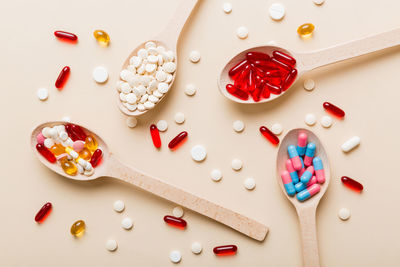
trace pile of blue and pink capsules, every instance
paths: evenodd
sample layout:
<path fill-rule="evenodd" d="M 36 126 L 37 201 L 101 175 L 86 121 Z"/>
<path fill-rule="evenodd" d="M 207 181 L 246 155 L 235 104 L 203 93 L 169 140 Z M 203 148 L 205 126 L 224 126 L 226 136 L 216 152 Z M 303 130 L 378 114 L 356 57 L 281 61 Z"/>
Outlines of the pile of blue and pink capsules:
<path fill-rule="evenodd" d="M 325 183 L 325 174 L 322 161 L 320 157 L 314 157 L 316 148 L 316 144 L 311 142 L 307 144 L 307 134 L 301 132 L 298 136 L 298 142 L 297 147 L 293 145 L 288 146 L 288 150 L 289 158 L 286 162 L 286 169 L 281 173 L 281 177 L 288 196 L 293 196 L 297 193 L 296 198 L 302 202 L 312 197 L 320 191 L 320 184 Z"/>

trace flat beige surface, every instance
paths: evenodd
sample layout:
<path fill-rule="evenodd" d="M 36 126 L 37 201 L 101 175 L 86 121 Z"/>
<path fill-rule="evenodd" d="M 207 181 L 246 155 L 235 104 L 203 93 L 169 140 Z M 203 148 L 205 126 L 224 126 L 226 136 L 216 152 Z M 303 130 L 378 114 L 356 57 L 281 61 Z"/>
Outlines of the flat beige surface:
<path fill-rule="evenodd" d="M 321 102 L 328 100 L 341 106 L 347 113 L 345 121 L 335 120 L 331 129 L 324 129 L 318 124 L 311 128 L 325 145 L 332 168 L 331 184 L 317 211 L 317 220 L 321 265 L 335 267 L 339 266 L 388 267 L 399 265 L 400 218 L 397 206 L 400 182 L 398 175 L 399 86 L 400 50 L 396 48 L 318 70 L 309 74 L 318 84 L 313 92 L 305 92 L 300 81 L 280 100 L 264 105 L 248 106 L 236 104 L 224 98 L 217 90 L 216 77 L 226 61 L 240 50 L 273 40 L 295 51 L 310 51 L 400 26 L 398 19 L 399 1 L 329 0 L 322 6 L 315 6 L 311 0 L 282 0 L 288 10 L 283 22 L 272 22 L 266 13 L 272 0 L 232 0 L 233 10 L 230 15 L 224 14 L 221 7 L 223 0 L 202 0 L 184 31 L 179 46 L 180 63 L 174 88 L 160 106 L 142 118 L 135 129 L 129 129 L 116 105 L 115 81 L 125 57 L 137 44 L 157 33 L 171 16 L 179 0 L 161 1 L 53 1 L 41 1 L 8 1 L 3 3 L 0 11 L 1 45 L 0 53 L 1 93 L 0 101 L 1 127 L 1 179 L 0 266 L 172 266 L 168 252 L 177 249 L 183 253 L 181 266 L 302 266 L 299 230 L 295 211 L 280 190 L 275 177 L 275 158 L 277 149 L 260 136 L 257 127 L 280 122 L 287 133 L 290 128 L 304 127 L 304 115 L 310 111 L 320 118 L 325 115 Z M 270 232 L 264 242 L 257 242 L 199 215 L 186 211 L 184 218 L 188 221 L 188 228 L 183 232 L 166 226 L 161 217 L 171 213 L 174 205 L 122 183 L 106 179 L 85 183 L 65 179 L 49 171 L 34 158 L 29 146 L 29 135 L 34 126 L 44 121 L 57 120 L 66 115 L 95 131 L 107 141 L 110 148 L 124 161 L 169 182 L 270 225 Z M 162 134 L 163 148 L 157 152 L 152 145 L 148 127 L 161 118 L 169 122 L 169 130 Z M 190 136 L 188 142 L 176 152 L 170 152 L 166 146 L 167 142 L 181 130 L 187 130 Z M 365 190 L 360 196 L 343 187 L 340 181 L 342 174 L 354 177 L 364 184 Z M 218 258 L 211 253 L 214 245 L 237 244 L 239 249 L 236 257 Z M 71 45 L 56 41 L 52 32 L 60 28 L 79 34 L 79 44 Z M 297 26 L 309 20 L 316 25 L 315 37 L 307 41 L 300 40 L 296 33 Z M 101 87 L 91 79 L 92 68 L 105 65 L 110 71 L 110 81 Z M 69 65 L 72 71 L 70 79 L 62 92 L 56 90 L 53 83 L 63 65 Z M 34 215 L 47 200 L 54 204 L 54 211 L 43 225 L 34 223 Z M 208 158 L 199 165 L 191 159 L 189 151 L 195 143 L 207 146 Z M 362 143 L 360 147 L 345 156 L 339 146 L 352 135 L 360 135 Z M 78 218 L 87 222 L 87 233 L 77 241 L 69 233 L 69 227 Z M 107 49 L 97 45 L 91 33 L 98 28 L 106 30 L 111 36 L 111 44 Z M 47 86 L 51 95 L 45 103 L 36 99 L 36 89 Z M 341 207 L 348 207 L 353 215 L 346 223 L 338 220 L 337 213 Z M 208 175 L 213 168 L 220 168 L 225 176 L 220 183 L 214 183 Z M 104 245 L 108 238 L 115 238 L 120 246 L 114 254 L 105 250 Z M 257 186 L 252 193 L 243 188 L 243 180 L 250 176 L 256 178 Z M 195 83 L 199 91 L 193 98 L 182 93 L 186 83 Z M 236 28 L 243 25 L 249 28 L 249 39 L 239 40 L 235 35 Z M 127 232 L 119 226 L 123 217 L 131 217 L 135 225 L 133 230 Z M 238 119 L 245 121 L 246 129 L 239 135 L 232 130 L 232 122 Z M 230 163 L 234 157 L 242 159 L 245 165 L 239 173 L 231 170 Z M 191 50 L 201 51 L 202 59 L 196 66 L 187 60 Z M 202 242 L 204 249 L 201 255 L 193 255 L 189 248 L 193 241 Z M 113 211 L 112 204 L 117 199 L 123 200 L 127 207 L 121 215 Z M 187 120 L 183 125 L 176 125 L 172 119 L 177 111 L 185 112 Z"/>

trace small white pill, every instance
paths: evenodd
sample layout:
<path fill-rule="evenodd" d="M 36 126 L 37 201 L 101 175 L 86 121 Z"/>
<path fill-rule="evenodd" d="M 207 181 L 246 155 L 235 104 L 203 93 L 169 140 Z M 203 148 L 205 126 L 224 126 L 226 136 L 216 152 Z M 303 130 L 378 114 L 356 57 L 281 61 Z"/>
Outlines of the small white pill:
<path fill-rule="evenodd" d="M 179 263 L 181 260 L 181 255 L 180 251 L 175 250 L 171 252 L 170 253 L 169 257 L 171 261 L 171 262 L 175 263 Z"/>
<path fill-rule="evenodd" d="M 67 116 L 64 116 L 61 120 L 65 122 L 71 122 L 71 118 Z"/>
<path fill-rule="evenodd" d="M 105 246 L 107 250 L 111 251 L 111 252 L 116 250 L 118 246 L 117 242 L 114 240 L 109 240 L 107 241 Z"/>
<path fill-rule="evenodd" d="M 128 78 L 131 74 L 131 72 L 129 70 L 123 69 L 120 73 L 120 77 L 123 81 L 127 81 L 127 76 Z"/>
<path fill-rule="evenodd" d="M 164 82 L 165 81 L 167 77 L 167 73 L 163 71 L 157 71 L 155 76 L 157 80 L 157 81 L 162 82 Z"/>
<path fill-rule="evenodd" d="M 139 49 L 138 53 L 136 54 L 143 59 L 146 59 L 148 55 L 148 54 L 147 50 L 142 48 L 143 49 Z"/>
<path fill-rule="evenodd" d="M 149 95 L 148 94 L 144 94 L 141 98 L 140 101 L 141 103 L 145 103 L 148 99 Z"/>
<path fill-rule="evenodd" d="M 238 28 L 237 29 L 236 34 L 238 38 L 243 39 L 247 38 L 248 36 L 248 29 L 246 27 L 242 26 Z"/>
<path fill-rule="evenodd" d="M 92 73 L 93 79 L 98 83 L 103 83 L 107 81 L 108 79 L 108 72 L 106 68 L 101 66 L 95 67 Z"/>
<path fill-rule="evenodd" d="M 154 63 L 152 64 L 158 63 L 158 56 L 153 55 L 149 55 L 147 59 L 149 63 Z"/>
<path fill-rule="evenodd" d="M 161 82 L 160 84 L 159 82 L 157 89 L 159 92 L 164 94 L 168 92 L 169 88 L 169 85 L 167 83 L 163 82 Z"/>
<path fill-rule="evenodd" d="M 310 126 L 314 125 L 316 122 L 316 116 L 314 114 L 310 113 L 308 114 L 306 114 L 305 119 L 305 123 Z"/>
<path fill-rule="evenodd" d="M 243 164 L 241 160 L 239 159 L 233 159 L 231 163 L 232 169 L 238 171 L 242 168 Z"/>
<path fill-rule="evenodd" d="M 315 83 L 314 80 L 310 79 L 305 79 L 303 85 L 304 89 L 308 91 L 312 91 L 315 87 Z"/>
<path fill-rule="evenodd" d="M 91 163 L 87 161 L 85 166 L 84 167 L 84 168 L 86 171 L 90 171 L 94 168 L 93 167 Z"/>
<path fill-rule="evenodd" d="M 122 102 L 126 102 L 126 94 L 125 94 L 121 92 L 119 95 L 120 99 Z"/>
<path fill-rule="evenodd" d="M 276 123 L 272 125 L 271 130 L 275 135 L 280 135 L 282 133 L 283 129 L 282 125 L 278 123 Z"/>
<path fill-rule="evenodd" d="M 231 13 L 232 9 L 232 4 L 228 2 L 224 2 L 222 7 L 224 12 L 228 14 Z"/>
<path fill-rule="evenodd" d="M 39 99 L 39 100 L 43 101 L 47 99 L 49 94 L 48 89 L 44 88 L 41 88 L 37 90 L 37 96 Z"/>
<path fill-rule="evenodd" d="M 159 98 L 153 95 L 149 95 L 148 98 L 149 101 L 153 103 L 157 103 L 159 100 Z"/>
<path fill-rule="evenodd" d="M 274 20 L 281 20 L 285 15 L 285 8 L 283 4 L 279 3 L 273 3 L 269 8 L 269 13 L 270 17 Z"/>
<path fill-rule="evenodd" d="M 134 117 L 129 117 L 126 119 L 126 123 L 128 127 L 132 128 L 136 127 L 137 123 L 137 119 Z"/>
<path fill-rule="evenodd" d="M 254 179 L 252 178 L 246 178 L 244 181 L 244 187 L 248 190 L 253 190 L 255 188 L 256 184 Z"/>
<path fill-rule="evenodd" d="M 127 94 L 125 98 L 128 103 L 131 104 L 135 104 L 137 101 L 137 97 L 134 93 L 130 93 L 128 94 Z"/>
<path fill-rule="evenodd" d="M 233 127 L 234 131 L 238 132 L 242 132 L 243 131 L 245 126 L 243 122 L 243 121 L 238 120 L 233 122 Z"/>
<path fill-rule="evenodd" d="M 174 117 L 174 119 L 176 123 L 180 124 L 184 123 L 185 119 L 185 115 L 181 112 L 177 112 Z"/>
<path fill-rule="evenodd" d="M 204 160 L 206 158 L 207 154 L 205 147 L 204 147 L 200 145 L 195 145 L 197 146 L 192 147 L 191 151 L 191 155 L 194 161 L 200 162 Z"/>
<path fill-rule="evenodd" d="M 220 181 L 222 178 L 222 172 L 220 170 L 216 169 L 215 169 L 211 171 L 210 175 L 212 180 L 216 182 Z"/>
<path fill-rule="evenodd" d="M 196 93 L 196 89 L 194 85 L 192 84 L 187 84 L 184 91 L 186 95 L 191 96 L 192 96 Z"/>
<path fill-rule="evenodd" d="M 326 0 L 313 0 L 314 4 L 318 5 L 322 5 L 325 1 Z"/>
<path fill-rule="evenodd" d="M 147 109 L 145 108 L 144 104 L 139 103 L 137 106 L 137 108 L 139 111 L 143 111 Z"/>
<path fill-rule="evenodd" d="M 84 173 L 85 176 L 90 176 L 94 174 L 94 168 L 90 169 L 92 170 L 85 170 Z"/>
<path fill-rule="evenodd" d="M 343 143 L 341 147 L 342 151 L 347 152 L 351 151 L 353 149 L 359 145 L 361 140 L 360 137 L 356 136 L 354 136 L 348 140 L 344 143 Z"/>
<path fill-rule="evenodd" d="M 146 42 L 145 47 L 146 49 L 153 48 L 151 47 L 156 48 L 156 44 L 154 42 L 150 41 L 148 41 L 149 42 Z"/>
<path fill-rule="evenodd" d="M 166 83 L 170 83 L 172 81 L 173 77 L 173 75 L 169 74 L 167 74 L 167 77 L 165 81 Z"/>
<path fill-rule="evenodd" d="M 49 129 L 49 133 L 50 137 L 55 138 L 58 136 L 58 132 L 56 128 L 54 127 Z"/>
<path fill-rule="evenodd" d="M 156 70 L 157 66 L 158 65 L 154 64 L 148 63 L 147 65 L 146 63 L 145 70 L 147 73 L 152 73 Z"/>
<path fill-rule="evenodd" d="M 67 132 L 61 132 L 59 135 L 59 136 L 62 141 L 66 141 L 68 139 L 68 135 Z"/>
<path fill-rule="evenodd" d="M 191 251 L 195 254 L 200 254 L 202 251 L 202 244 L 198 242 L 193 242 L 195 243 L 192 243 L 191 247 Z"/>
<path fill-rule="evenodd" d="M 132 89 L 129 83 L 125 82 L 123 83 L 122 83 L 120 87 L 121 87 L 121 92 L 125 94 L 127 94 L 131 92 L 132 90 Z"/>
<path fill-rule="evenodd" d="M 155 105 L 153 102 L 147 101 L 143 104 L 146 109 L 152 109 L 156 106 Z"/>
<path fill-rule="evenodd" d="M 123 227 L 125 230 L 129 230 L 133 227 L 133 223 L 131 219 L 127 217 L 128 218 L 124 218 L 121 222 L 122 229 Z"/>
<path fill-rule="evenodd" d="M 137 104 L 132 104 L 124 103 L 124 106 L 130 111 L 135 111 L 137 108 Z"/>
<path fill-rule="evenodd" d="M 170 73 L 170 74 L 175 72 L 176 68 L 176 64 L 172 62 L 168 62 L 163 64 L 163 69 L 166 71 L 164 72 Z"/>
<path fill-rule="evenodd" d="M 161 93 L 157 90 L 155 90 L 154 92 L 153 90 L 153 95 L 159 98 L 160 99 L 163 95 L 163 93 Z"/>
<path fill-rule="evenodd" d="M 76 165 L 79 173 L 82 174 L 84 173 L 84 169 L 81 165 L 77 164 L 79 165 Z"/>
<path fill-rule="evenodd" d="M 346 208 L 341 208 L 338 212 L 338 217 L 342 220 L 347 220 L 349 219 L 351 214 L 350 215 L 350 210 Z"/>
<path fill-rule="evenodd" d="M 156 125 L 159 131 L 164 132 L 168 129 L 168 125 L 167 121 L 163 120 L 159 120 L 161 121 L 158 121 Z"/>
<path fill-rule="evenodd" d="M 124 202 L 120 200 L 118 200 L 114 202 L 113 207 L 116 212 L 122 212 L 124 210 L 125 206 Z"/>
<path fill-rule="evenodd" d="M 44 141 L 45 148 L 46 147 L 49 149 L 55 144 L 53 140 L 51 138 L 46 138 Z"/>
<path fill-rule="evenodd" d="M 134 66 L 136 68 L 138 68 L 142 63 L 142 58 L 137 56 L 134 56 L 130 58 L 130 64 Z"/>
<path fill-rule="evenodd" d="M 200 52 L 199 52 L 195 50 L 193 52 L 192 50 L 189 56 L 189 58 L 192 63 L 196 63 L 199 62 L 201 57 Z"/>
<path fill-rule="evenodd" d="M 329 116 L 324 116 L 322 117 L 320 122 L 323 127 L 327 128 L 331 127 L 332 123 L 333 122 L 331 117 Z"/>
<path fill-rule="evenodd" d="M 183 216 L 184 212 L 182 208 L 178 206 L 174 208 L 172 212 L 173 216 L 179 218 L 181 218 Z"/>

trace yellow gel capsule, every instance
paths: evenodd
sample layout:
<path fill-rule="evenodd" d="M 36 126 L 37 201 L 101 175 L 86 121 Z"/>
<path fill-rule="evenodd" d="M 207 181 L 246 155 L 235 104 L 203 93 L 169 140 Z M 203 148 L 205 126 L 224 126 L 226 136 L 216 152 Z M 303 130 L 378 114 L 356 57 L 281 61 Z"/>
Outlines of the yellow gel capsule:
<path fill-rule="evenodd" d="M 94 36 L 99 43 L 104 46 L 108 46 L 110 39 L 109 35 L 104 31 L 100 30 L 95 30 L 93 34 L 94 34 Z"/>
<path fill-rule="evenodd" d="M 67 157 L 63 157 L 60 161 L 61 166 L 65 173 L 69 175 L 76 175 L 77 173 L 77 168 L 75 164 L 71 161 L 68 160 Z"/>
<path fill-rule="evenodd" d="M 85 147 L 91 151 L 92 152 L 93 152 L 98 148 L 98 144 L 96 140 L 93 136 L 89 135 L 88 135 L 85 140 Z"/>
<path fill-rule="evenodd" d="M 87 161 L 89 161 L 91 158 L 91 153 L 88 148 L 84 148 L 80 151 L 79 156 L 79 157 Z"/>
<path fill-rule="evenodd" d="M 64 153 L 65 153 L 65 147 L 60 144 L 54 144 L 50 149 L 51 152 L 56 156 L 58 156 Z"/>
<path fill-rule="evenodd" d="M 86 226 L 85 227 L 85 222 L 82 220 L 78 220 L 72 225 L 70 231 L 72 235 L 78 237 L 82 236 L 85 230 Z"/>
<path fill-rule="evenodd" d="M 310 23 L 306 23 L 298 27 L 297 32 L 302 38 L 306 38 L 311 37 L 312 34 L 315 28 L 316 27 L 312 24 Z"/>

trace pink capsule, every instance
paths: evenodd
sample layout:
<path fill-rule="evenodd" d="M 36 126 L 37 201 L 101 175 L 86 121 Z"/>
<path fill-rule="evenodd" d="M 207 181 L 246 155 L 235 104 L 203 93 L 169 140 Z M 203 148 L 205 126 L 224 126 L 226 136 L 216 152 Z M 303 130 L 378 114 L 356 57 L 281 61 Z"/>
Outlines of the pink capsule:
<path fill-rule="evenodd" d="M 320 190 L 320 185 L 318 184 L 314 184 L 312 185 L 306 189 L 298 193 L 296 196 L 299 201 L 303 201 L 308 199 L 317 194 Z"/>
<path fill-rule="evenodd" d="M 288 146 L 288 150 L 289 158 L 291 159 L 294 169 L 298 171 L 302 169 L 302 163 L 297 151 L 296 147 L 294 145 L 290 145 Z"/>
<path fill-rule="evenodd" d="M 38 144 L 44 144 L 44 140 L 46 139 L 41 132 L 37 135 L 36 139 Z"/>
<path fill-rule="evenodd" d="M 308 138 L 306 133 L 300 133 L 298 136 L 297 150 L 299 155 L 300 156 L 304 156 L 306 151 L 307 142 L 307 138 Z"/>
<path fill-rule="evenodd" d="M 313 176 L 310 180 L 306 185 L 307 188 L 311 186 L 312 186 L 312 185 L 317 183 L 317 179 L 316 176 Z"/>
<path fill-rule="evenodd" d="M 286 191 L 289 196 L 294 196 L 296 192 L 295 188 L 293 184 L 292 179 L 288 171 L 284 170 L 281 174 L 282 181 Z"/>
<path fill-rule="evenodd" d="M 292 181 L 295 185 L 296 184 L 299 182 L 299 178 L 297 173 L 293 166 L 292 162 L 289 158 L 286 162 L 286 168 L 288 172 L 289 172 L 292 179 Z"/>
<path fill-rule="evenodd" d="M 322 159 L 319 157 L 315 157 L 313 160 L 313 164 L 315 171 L 315 175 L 317 179 L 318 183 L 322 184 L 323 183 L 325 182 L 325 174 L 323 166 Z"/>

